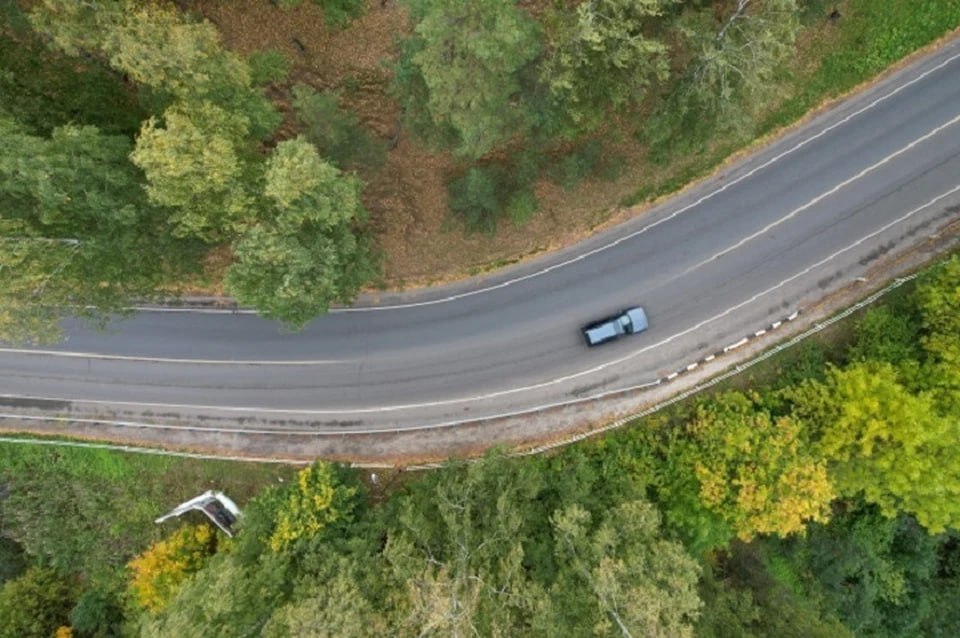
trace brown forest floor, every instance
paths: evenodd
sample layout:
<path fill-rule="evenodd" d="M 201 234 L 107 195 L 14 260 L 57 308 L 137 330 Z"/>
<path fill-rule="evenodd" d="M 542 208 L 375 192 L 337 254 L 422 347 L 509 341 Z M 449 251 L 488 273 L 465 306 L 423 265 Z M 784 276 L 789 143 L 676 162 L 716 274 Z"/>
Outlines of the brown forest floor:
<path fill-rule="evenodd" d="M 363 200 L 370 213 L 372 227 L 384 257 L 383 287 L 398 288 L 429 284 L 467 276 L 547 250 L 573 243 L 601 224 L 621 217 L 617 203 L 635 192 L 642 173 L 649 179 L 649 167 L 638 161 L 642 149 L 629 138 L 618 147 L 605 149 L 625 161 L 617 181 L 587 180 L 571 191 L 543 179 L 535 185 L 540 210 L 520 227 L 502 219 L 495 235 L 467 233 L 448 215 L 446 182 L 458 173 L 458 163 L 447 153 L 431 152 L 402 129 L 397 146 L 388 152 L 383 168 L 364 176 L 366 184 Z M 225 46 L 242 54 L 273 48 L 287 55 L 293 64 L 287 85 L 308 84 L 320 90 L 340 90 L 342 106 L 356 113 L 366 131 L 385 142 L 393 138 L 399 127 L 399 107 L 388 93 L 392 75 L 389 65 L 397 56 L 397 42 L 410 31 L 405 10 L 393 0 L 368 0 L 364 15 L 344 30 L 328 29 L 321 9 L 308 0 L 300 7 L 283 11 L 266 0 L 200 0 L 190 5 L 220 28 Z M 286 87 L 278 87 L 273 97 L 286 109 Z M 281 131 L 281 137 L 292 137 L 297 131 L 289 121 Z M 304 45 L 304 52 L 293 43 L 294 38 Z"/>

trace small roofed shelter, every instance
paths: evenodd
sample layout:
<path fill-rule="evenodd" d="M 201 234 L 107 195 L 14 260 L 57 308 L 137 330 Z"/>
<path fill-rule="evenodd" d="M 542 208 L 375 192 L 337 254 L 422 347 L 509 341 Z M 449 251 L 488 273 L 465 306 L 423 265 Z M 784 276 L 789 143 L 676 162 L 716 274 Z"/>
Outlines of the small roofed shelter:
<path fill-rule="evenodd" d="M 234 534 L 232 527 L 242 515 L 241 511 L 233 501 L 221 492 L 210 490 L 194 498 L 182 503 L 166 514 L 156 519 L 154 523 L 159 524 L 172 517 L 177 517 L 191 510 L 199 510 L 205 515 L 220 529 L 230 537 Z"/>

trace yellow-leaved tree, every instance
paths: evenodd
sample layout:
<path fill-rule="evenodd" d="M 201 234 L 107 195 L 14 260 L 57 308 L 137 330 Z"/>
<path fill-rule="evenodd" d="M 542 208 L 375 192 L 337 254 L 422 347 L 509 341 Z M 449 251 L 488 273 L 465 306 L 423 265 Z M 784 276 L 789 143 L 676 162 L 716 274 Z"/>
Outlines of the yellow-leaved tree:
<path fill-rule="evenodd" d="M 192 574 L 198 571 L 216 550 L 217 539 L 213 527 L 205 524 L 184 526 L 177 530 L 166 539 L 159 541 L 129 562 L 128 567 L 133 574 L 129 587 L 136 603 L 152 613 L 158 613 L 173 599 L 182 583 Z"/>
<path fill-rule="evenodd" d="M 808 521 L 825 521 L 834 492 L 827 475 L 826 461 L 816 457 L 805 440 L 802 422 L 790 417 L 774 417 L 742 393 L 730 392 L 699 408 L 689 429 L 695 440 L 695 454 L 691 456 L 694 472 L 700 484 L 700 496 L 706 506 L 721 516 L 742 540 L 749 540 L 757 534 L 775 534 L 783 536 L 802 531 Z"/>
<path fill-rule="evenodd" d="M 351 519 L 357 488 L 343 484 L 331 463 L 317 462 L 297 474 L 297 483 L 286 494 L 276 516 L 276 522 L 272 533 L 268 540 L 269 547 L 274 551 L 279 552 L 284 550 L 301 539 L 307 539 L 320 535 L 326 527 L 336 521 Z"/>

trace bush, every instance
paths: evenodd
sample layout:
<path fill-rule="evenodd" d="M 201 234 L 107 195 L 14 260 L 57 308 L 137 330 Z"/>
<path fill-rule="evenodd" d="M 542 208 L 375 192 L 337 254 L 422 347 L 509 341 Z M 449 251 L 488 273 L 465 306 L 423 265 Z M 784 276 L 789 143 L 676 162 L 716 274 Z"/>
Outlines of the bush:
<path fill-rule="evenodd" d="M 291 64 L 289 59 L 277 49 L 267 49 L 262 51 L 256 51 L 250 54 L 248 60 L 253 84 L 257 86 L 264 86 L 274 82 L 280 82 L 287 78 Z"/>
<path fill-rule="evenodd" d="M 52 569 L 33 567 L 14 580 L 8 581 L 0 590 L 0 638 L 47 638 L 53 634 L 59 626 L 67 624 L 69 611 L 73 605 L 74 591 L 73 585 L 64 580 Z"/>
<path fill-rule="evenodd" d="M 298 120 L 305 127 L 304 136 L 317 147 L 323 157 L 342 169 L 365 167 L 375 169 L 383 164 L 386 150 L 384 144 L 372 140 L 361 128 L 355 114 L 340 109 L 338 104 L 339 94 L 334 92 L 320 93 L 305 85 L 298 85 L 293 88 L 293 100 L 292 104 Z"/>
<path fill-rule="evenodd" d="M 323 7 L 325 19 L 328 25 L 334 27 L 343 28 L 353 20 L 363 14 L 364 4 L 363 0 L 314 0 L 315 3 Z"/>
<path fill-rule="evenodd" d="M 216 533 L 209 524 L 204 523 L 198 525 L 181 527 L 168 538 L 155 544 L 135 558 L 128 565 L 132 574 L 130 589 L 134 601 L 141 607 L 153 613 L 157 613 L 165 607 L 176 594 L 181 584 L 193 573 L 199 570 L 215 550 L 217 541 Z"/>
<path fill-rule="evenodd" d="M 497 167 L 472 167 L 460 178 L 449 184 L 449 208 L 462 217 L 468 229 L 490 232 L 495 231 L 497 219 L 503 209 L 499 193 L 502 187 L 503 175 Z"/>
<path fill-rule="evenodd" d="M 921 357 L 921 351 L 919 347 L 919 322 L 917 317 L 899 312 L 890 307 L 882 306 L 875 308 L 871 308 L 855 326 L 856 340 L 849 350 L 849 360 L 854 361 L 871 361 L 887 362 L 898 365 L 911 360 L 918 361 Z"/>
<path fill-rule="evenodd" d="M 571 153 L 554 162 L 547 170 L 548 176 L 567 190 L 573 190 L 586 178 L 592 175 L 601 166 L 603 146 L 599 139 L 591 139 Z"/>
<path fill-rule="evenodd" d="M 462 176 L 449 184 L 449 206 L 452 211 L 460 215 L 469 231 L 495 232 L 498 218 L 505 215 L 515 224 L 525 223 L 539 208 L 532 186 L 540 174 L 543 162 L 542 154 L 532 151 L 523 151 L 507 164 L 492 163 L 472 167 Z"/>
<path fill-rule="evenodd" d="M 535 195 L 532 190 L 528 188 L 524 188 L 513 195 L 508 202 L 506 208 L 506 214 L 514 224 L 521 224 L 529 220 L 538 209 L 538 203 Z"/>

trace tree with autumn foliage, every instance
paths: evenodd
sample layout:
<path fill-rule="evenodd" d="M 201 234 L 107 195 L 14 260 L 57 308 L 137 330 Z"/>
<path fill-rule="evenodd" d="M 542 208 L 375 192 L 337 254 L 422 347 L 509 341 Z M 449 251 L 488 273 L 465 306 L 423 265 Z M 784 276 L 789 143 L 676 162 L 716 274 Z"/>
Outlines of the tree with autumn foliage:
<path fill-rule="evenodd" d="M 775 534 L 784 536 L 802 531 L 809 521 L 825 522 L 834 492 L 828 479 L 826 464 L 814 455 L 807 442 L 802 422 L 788 416 L 774 417 L 753 399 L 739 392 L 730 392 L 698 406 L 695 417 L 688 426 L 696 452 L 688 459 L 700 485 L 700 495 L 706 506 L 722 516 L 742 540 L 750 540 L 757 534 Z"/>
<path fill-rule="evenodd" d="M 132 560 L 128 565 L 132 573 L 130 589 L 136 604 L 154 614 L 162 610 L 177 593 L 181 585 L 189 576 L 202 568 L 208 558 L 215 552 L 217 542 L 215 530 L 205 523 L 181 527 L 166 539 L 156 543 Z"/>
<path fill-rule="evenodd" d="M 960 310 L 960 255 L 955 255 L 943 263 L 936 266 L 919 280 L 916 292 L 918 305 L 920 310 L 923 333 L 921 343 L 928 356 L 928 365 L 924 378 L 943 411 L 960 419 Z"/>
<path fill-rule="evenodd" d="M 839 492 L 846 496 L 862 495 L 867 502 L 878 505 L 884 514 L 891 517 L 903 512 L 911 514 L 933 534 L 960 526 L 960 422 L 941 413 L 931 392 L 911 390 L 899 377 L 892 364 L 867 362 L 830 370 L 826 383 L 808 382 L 792 393 L 796 414 L 808 421 L 817 434 L 818 451 L 830 464 L 831 477 Z"/>
<path fill-rule="evenodd" d="M 308 540 L 320 536 L 329 525 L 338 522 L 348 523 L 352 519 L 358 488 L 343 481 L 343 476 L 333 464 L 318 461 L 298 473 L 296 483 L 282 498 L 282 503 L 276 512 L 275 525 L 268 541 L 269 548 L 275 552 L 285 551 L 301 540 Z"/>

